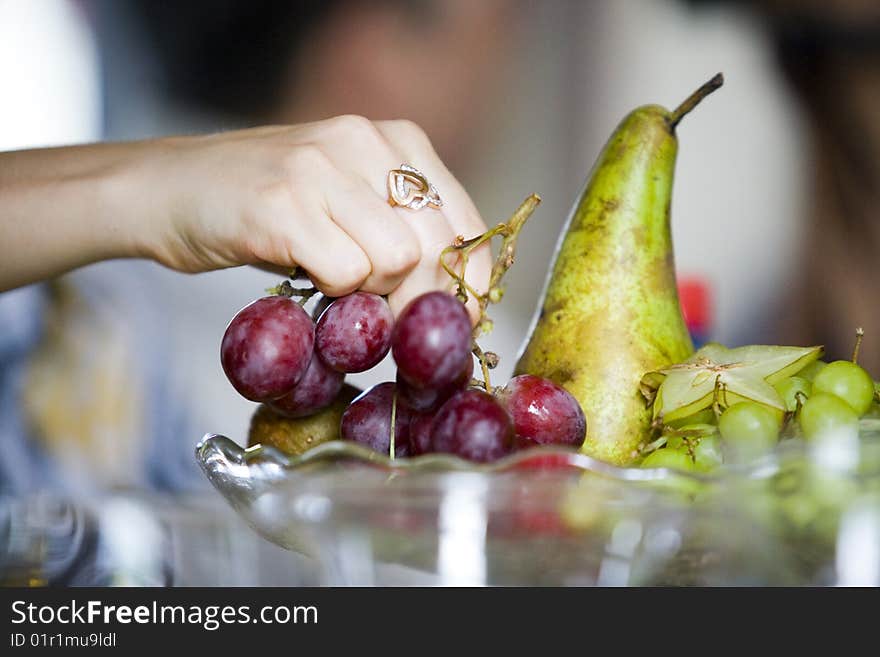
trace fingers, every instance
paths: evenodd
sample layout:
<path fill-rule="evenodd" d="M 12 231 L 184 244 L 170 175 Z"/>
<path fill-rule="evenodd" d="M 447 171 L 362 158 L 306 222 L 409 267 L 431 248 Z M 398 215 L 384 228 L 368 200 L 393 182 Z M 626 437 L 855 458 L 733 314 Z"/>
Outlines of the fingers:
<path fill-rule="evenodd" d="M 283 212 L 276 213 L 275 222 L 280 228 L 276 234 L 285 236 L 267 249 L 268 256 L 263 259 L 270 265 L 274 265 L 289 273 L 293 265 L 298 265 L 306 270 L 315 286 L 323 293 L 332 297 L 344 296 L 359 289 L 370 275 L 371 269 L 369 258 L 359 246 L 316 205 L 305 204 L 292 210 L 301 220 L 296 223 L 296 228 L 292 231 L 290 206 L 285 207 Z"/>
<path fill-rule="evenodd" d="M 450 289 L 451 278 L 439 265 L 439 256 L 443 249 L 453 243 L 455 234 L 442 212 L 427 207 L 415 212 L 400 210 L 408 213 L 410 225 L 418 236 L 422 251 L 422 257 L 418 264 L 391 294 L 387 297 L 395 317 L 410 300 L 428 291 Z"/>
<path fill-rule="evenodd" d="M 484 233 L 487 229 L 470 197 L 437 155 L 426 135 L 417 125 L 408 121 L 383 121 L 376 124 L 378 129 L 403 156 L 405 161 L 420 169 L 437 188 L 444 203 L 442 210 L 453 232 L 453 236 L 460 235 L 467 239 Z M 490 246 L 486 244 L 471 253 L 465 277 L 468 283 L 480 293 L 486 293 L 492 262 Z M 473 321 L 477 319 L 478 308 L 475 302 L 471 299 L 468 305 Z M 451 239 L 444 246 L 451 244 Z"/>
<path fill-rule="evenodd" d="M 402 154 L 408 163 L 421 170 L 432 183 L 437 187 L 444 202 L 443 211 L 453 228 L 466 238 L 471 238 L 486 231 L 486 227 L 475 206 L 466 192 L 438 156 L 426 134 L 414 122 L 403 120 L 381 121 L 376 123 L 377 130 L 384 135 L 395 150 Z"/>
<path fill-rule="evenodd" d="M 360 245 L 332 219 L 313 178 L 323 179 L 335 177 L 335 169 L 323 153 L 317 148 L 305 146 L 297 149 L 287 162 L 289 174 L 293 180 L 309 181 L 313 184 L 297 185 L 283 179 L 260 191 L 261 205 L 258 211 L 273 227 L 269 232 L 257 231 L 253 239 L 266 241 L 251 245 L 251 250 L 267 263 L 289 269 L 298 264 L 307 271 L 318 289 L 329 296 L 341 296 L 359 289 L 372 273 L 371 259 Z"/>
<path fill-rule="evenodd" d="M 378 129 L 375 123 L 363 117 L 351 115 L 345 115 L 312 124 L 313 128 L 308 134 L 301 133 L 298 138 L 311 140 L 326 154 L 340 171 L 361 178 L 373 191 L 376 197 L 383 202 L 387 202 L 387 175 L 390 170 L 399 167 L 401 155 Z"/>
<path fill-rule="evenodd" d="M 357 187 L 352 181 L 361 180 L 365 189 L 371 190 L 374 202 L 362 201 L 363 207 L 345 207 L 355 194 L 341 194 L 342 188 L 328 192 L 327 200 L 334 218 L 370 256 L 375 270 L 369 283 L 389 294 L 389 302 L 396 313 L 412 298 L 428 291 L 449 288 L 450 277 L 439 268 L 439 253 L 454 241 L 457 232 L 451 225 L 446 213 L 427 208 L 414 212 L 404 208 L 391 208 L 388 204 L 387 176 L 389 171 L 398 167 L 407 159 L 370 120 L 354 116 L 341 116 L 316 124 L 312 136 L 348 181 L 342 187 Z M 380 228 L 384 234 L 377 235 L 374 217 L 381 217 Z M 375 209 L 375 214 L 366 215 L 364 211 L 367 206 Z M 364 200 L 363 193 L 356 197 Z"/>
<path fill-rule="evenodd" d="M 335 223 L 359 245 L 371 263 L 371 272 L 360 288 L 378 294 L 387 294 L 396 289 L 419 262 L 422 255 L 422 248 L 416 233 L 397 214 L 389 205 L 381 200 L 365 181 L 359 178 L 345 178 L 340 176 L 333 189 L 328 191 L 324 197 L 328 213 Z"/>
<path fill-rule="evenodd" d="M 487 230 L 470 198 L 437 155 L 424 133 L 410 121 L 373 122 L 358 116 L 342 116 L 282 132 L 268 131 L 265 138 L 284 141 L 291 147 L 290 178 L 298 206 L 309 220 L 296 222 L 301 228 L 290 241 L 291 254 L 298 254 L 297 262 L 310 273 L 321 290 L 336 297 L 358 288 L 388 296 L 393 312 L 398 313 L 411 299 L 427 291 L 451 288 L 451 279 L 439 264 L 440 253 L 460 235 L 468 239 Z M 422 170 L 438 190 L 445 204 L 441 210 L 426 208 L 416 211 L 388 206 L 387 173 L 405 162 Z M 466 275 L 469 284 L 481 293 L 487 288 L 491 262 L 489 246 L 472 251 Z M 348 238 L 347 242 L 327 226 L 329 222 Z M 476 320 L 476 303 L 468 306 Z M 314 221 L 315 227 L 303 226 Z"/>

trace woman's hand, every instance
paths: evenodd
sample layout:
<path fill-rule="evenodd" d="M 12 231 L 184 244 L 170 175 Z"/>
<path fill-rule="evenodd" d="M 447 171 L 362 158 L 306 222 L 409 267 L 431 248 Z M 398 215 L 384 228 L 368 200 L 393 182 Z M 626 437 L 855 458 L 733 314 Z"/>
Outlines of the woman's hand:
<path fill-rule="evenodd" d="M 387 295 L 395 313 L 417 294 L 449 285 L 450 279 L 438 265 L 439 252 L 458 236 L 474 237 L 487 229 L 469 197 L 435 153 L 427 137 L 416 125 L 405 121 L 372 122 L 357 116 L 343 116 L 320 122 L 290 127 L 269 127 L 202 137 L 164 140 L 156 158 L 146 163 L 155 185 L 166 190 L 167 210 L 155 218 L 144 242 L 149 256 L 176 270 L 195 272 L 250 263 L 288 273 L 297 264 L 307 271 L 319 290 L 331 296 L 340 296 L 358 289 Z M 387 174 L 402 163 L 413 163 L 438 189 L 444 202 L 442 210 L 393 208 L 388 204 Z M 490 265 L 489 250 L 485 248 L 470 261 L 468 278 L 479 291 L 486 287 Z"/>
<path fill-rule="evenodd" d="M 438 265 L 439 252 L 459 235 L 470 238 L 487 230 L 468 195 L 437 156 L 425 134 L 409 121 L 373 122 L 358 116 L 341 116 L 330 120 L 294 126 L 266 127 L 199 137 L 178 137 L 137 143 L 24 152 L 0 155 L 0 191 L 6 181 L 32 188 L 35 181 L 43 182 L 42 194 L 11 193 L 12 215 L 45 218 L 47 226 L 58 222 L 57 215 L 65 216 L 62 229 L 11 241 L 10 248 L 51 240 L 53 253 L 63 253 L 66 245 L 55 243 L 54 234 L 80 253 L 54 260 L 45 253 L 30 253 L 45 259 L 37 277 L 106 257 L 146 256 L 178 271 L 197 272 L 248 264 L 285 272 L 301 265 L 322 292 L 335 297 L 360 289 L 387 295 L 396 313 L 412 298 L 426 291 L 448 287 L 450 280 Z M 387 174 L 403 162 L 418 167 L 437 188 L 444 202 L 442 210 L 392 208 L 387 201 Z M 467 279 L 479 291 L 486 289 L 491 255 L 486 247 L 472 253 Z M 0 235 L 16 234 L 16 226 L 0 225 Z M 13 173 L 2 173 L 10 154 Z M 0 192 L 0 211 L 6 200 Z"/>

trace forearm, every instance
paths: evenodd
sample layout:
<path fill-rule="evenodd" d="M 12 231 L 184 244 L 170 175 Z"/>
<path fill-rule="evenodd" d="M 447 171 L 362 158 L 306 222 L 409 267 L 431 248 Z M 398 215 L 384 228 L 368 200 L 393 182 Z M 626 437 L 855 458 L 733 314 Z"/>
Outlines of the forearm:
<path fill-rule="evenodd" d="M 149 193 L 137 186 L 137 158 L 144 156 L 150 147 L 146 143 L 96 145 L 0 153 L 0 291 L 55 276 L 80 266 L 100 260 L 142 255 L 138 227 L 145 217 L 139 217 L 135 207 L 143 207 L 143 202 L 136 197 Z"/>

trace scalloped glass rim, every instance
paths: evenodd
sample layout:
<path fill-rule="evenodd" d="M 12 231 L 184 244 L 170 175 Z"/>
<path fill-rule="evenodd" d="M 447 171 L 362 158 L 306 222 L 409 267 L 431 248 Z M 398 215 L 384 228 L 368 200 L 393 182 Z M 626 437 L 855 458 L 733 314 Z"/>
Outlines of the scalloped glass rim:
<path fill-rule="evenodd" d="M 262 466 L 270 464 L 288 471 L 296 471 L 318 463 L 349 460 L 363 465 L 398 473 L 439 472 L 447 471 L 456 472 L 503 473 L 546 464 L 548 468 L 573 469 L 602 475 L 620 481 L 654 481 L 672 478 L 687 479 L 705 483 L 719 481 L 729 476 L 763 478 L 776 472 L 782 463 L 804 455 L 807 447 L 800 441 L 785 441 L 773 452 L 748 464 L 728 465 L 714 473 L 700 473 L 661 468 L 620 467 L 592 458 L 572 448 L 556 447 L 538 447 L 515 453 L 489 464 L 474 463 L 449 454 L 430 454 L 413 457 L 394 459 L 357 444 L 339 440 L 330 441 L 317 446 L 298 456 L 289 456 L 270 446 L 256 445 L 245 449 L 223 434 L 207 433 L 195 447 L 196 460 L 211 478 L 205 465 L 218 456 L 231 463 L 247 466 Z"/>
<path fill-rule="evenodd" d="M 364 465 L 398 473 L 435 472 L 460 472 L 499 473 L 537 465 L 543 461 L 552 460 L 552 467 L 569 468 L 606 475 L 615 479 L 631 481 L 649 481 L 674 475 L 703 480 L 714 478 L 696 473 L 680 472 L 663 468 L 649 469 L 619 467 L 587 456 L 572 448 L 556 447 L 538 447 L 509 455 L 497 461 L 486 464 L 475 463 L 449 454 L 429 454 L 413 457 L 394 459 L 358 444 L 339 440 L 328 441 L 296 456 L 289 456 L 270 446 L 256 445 L 245 449 L 225 435 L 209 433 L 196 445 L 196 458 L 203 466 L 216 454 L 221 454 L 228 462 L 249 466 L 272 464 L 292 471 L 320 462 L 350 460 Z"/>

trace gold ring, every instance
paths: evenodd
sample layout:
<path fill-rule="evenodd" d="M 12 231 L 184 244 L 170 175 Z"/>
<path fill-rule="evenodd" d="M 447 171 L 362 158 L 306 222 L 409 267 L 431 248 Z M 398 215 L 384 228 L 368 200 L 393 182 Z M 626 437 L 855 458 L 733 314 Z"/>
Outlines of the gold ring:
<path fill-rule="evenodd" d="M 391 170 L 388 175 L 389 204 L 393 207 L 399 206 L 414 210 L 418 210 L 427 206 L 436 209 L 442 208 L 443 202 L 435 186 L 428 181 L 424 174 L 414 167 L 406 164 L 401 164 L 400 168 Z"/>

